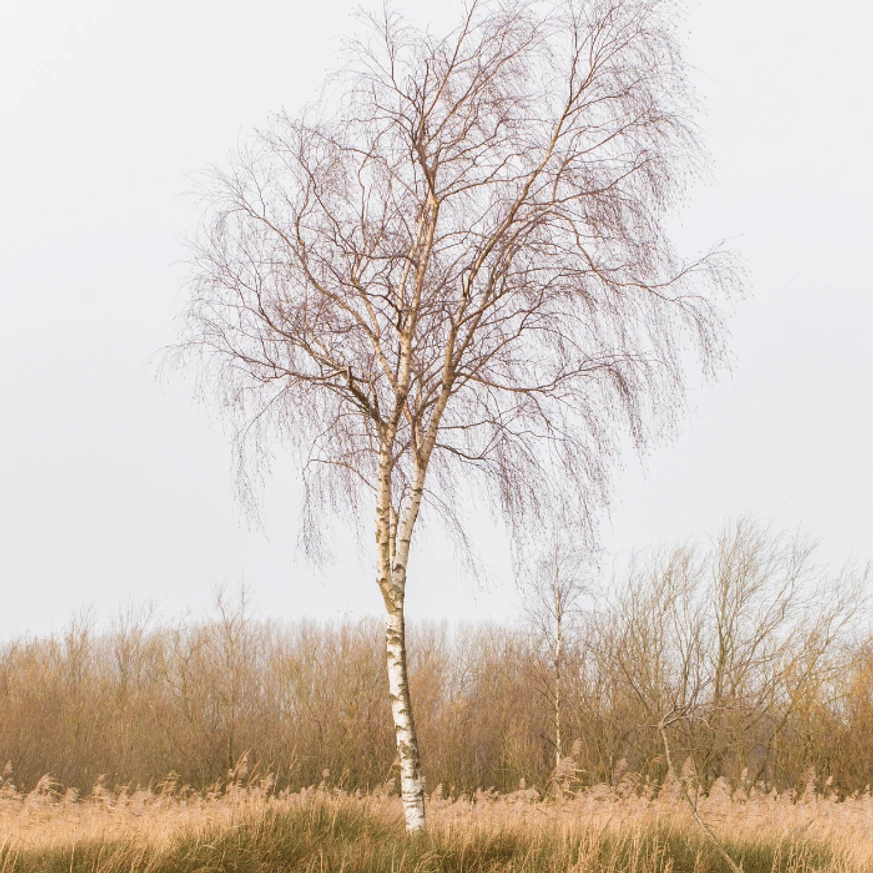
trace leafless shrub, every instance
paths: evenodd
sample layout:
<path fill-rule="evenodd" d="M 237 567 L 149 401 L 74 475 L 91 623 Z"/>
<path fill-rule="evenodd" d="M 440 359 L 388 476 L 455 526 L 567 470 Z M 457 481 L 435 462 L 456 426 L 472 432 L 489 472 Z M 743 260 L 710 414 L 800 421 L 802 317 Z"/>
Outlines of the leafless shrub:
<path fill-rule="evenodd" d="M 792 734 L 807 717 L 810 704 L 834 712 L 824 701 L 832 696 L 835 681 L 847 670 L 855 620 L 861 613 L 869 569 L 850 567 L 837 575 L 814 562 L 814 547 L 802 538 L 769 531 L 746 520 L 726 526 L 708 552 L 689 544 L 636 563 L 600 625 L 601 664 L 609 665 L 621 693 L 636 712 L 635 724 L 648 726 L 648 750 L 639 750 L 651 759 L 661 742 L 655 727 L 668 727 L 675 737 L 678 761 L 693 755 L 696 771 L 706 784 L 719 776 L 751 772 L 752 782 L 778 782 Z"/>

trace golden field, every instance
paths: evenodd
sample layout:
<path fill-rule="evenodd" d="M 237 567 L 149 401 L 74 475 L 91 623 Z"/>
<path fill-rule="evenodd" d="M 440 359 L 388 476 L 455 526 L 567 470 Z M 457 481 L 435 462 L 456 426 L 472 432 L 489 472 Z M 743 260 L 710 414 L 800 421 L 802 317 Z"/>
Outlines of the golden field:
<path fill-rule="evenodd" d="M 28 794 L 19 793 L 7 780 L 0 789 L 0 872 L 27 871 L 185 871 L 374 870 L 485 870 L 667 871 L 728 869 L 699 831 L 677 783 L 669 781 L 657 792 L 632 780 L 573 792 L 556 790 L 546 799 L 530 788 L 503 795 L 483 791 L 449 800 L 434 790 L 428 802 L 429 834 L 416 840 L 403 835 L 400 801 L 385 788 L 362 796 L 321 785 L 298 792 L 273 792 L 270 778 L 234 783 L 220 790 L 196 792 L 170 779 L 148 789 L 108 791 L 99 784 L 85 797 L 62 791 L 47 778 Z M 762 870 L 873 870 L 873 800 L 868 793 L 842 799 L 809 790 L 800 795 L 758 792 L 717 780 L 707 796 L 695 797 L 700 812 L 745 871 Z"/>

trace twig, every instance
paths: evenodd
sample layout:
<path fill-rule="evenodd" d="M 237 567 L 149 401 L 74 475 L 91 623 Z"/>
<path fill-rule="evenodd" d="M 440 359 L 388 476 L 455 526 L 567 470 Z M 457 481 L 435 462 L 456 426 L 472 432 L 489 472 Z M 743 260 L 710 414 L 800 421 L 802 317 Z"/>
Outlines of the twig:
<path fill-rule="evenodd" d="M 662 719 L 657 725 L 663 742 L 668 769 L 678 784 L 682 795 L 687 803 L 697 824 L 707 838 L 715 847 L 728 864 L 733 873 L 743 873 L 742 864 L 736 863 L 715 834 L 699 813 L 696 803 L 692 801 L 685 784 L 676 773 L 672 758 L 666 730 L 666 719 Z"/>

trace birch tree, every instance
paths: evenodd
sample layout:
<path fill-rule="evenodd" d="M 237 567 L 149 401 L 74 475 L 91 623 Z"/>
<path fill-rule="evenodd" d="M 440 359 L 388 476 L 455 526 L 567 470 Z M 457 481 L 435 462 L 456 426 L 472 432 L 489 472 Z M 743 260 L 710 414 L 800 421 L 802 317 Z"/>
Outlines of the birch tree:
<path fill-rule="evenodd" d="M 682 261 L 671 243 L 664 224 L 703 162 L 693 122 L 693 106 L 668 0 L 570 0 L 558 7 L 501 0 L 473 1 L 454 30 L 442 37 L 419 31 L 390 11 L 365 19 L 348 61 L 318 104 L 296 115 L 280 114 L 204 178 L 205 215 L 195 242 L 180 354 L 197 365 L 203 394 L 214 399 L 234 428 L 241 460 L 278 441 L 297 451 L 306 487 L 306 545 L 317 551 L 326 512 L 354 517 L 371 510 L 376 546 L 376 580 L 385 605 L 387 665 L 407 827 L 411 832 L 426 827 L 419 756 L 407 679 L 404 610 L 411 544 L 423 507 L 465 540 L 464 508 L 471 494 L 492 501 L 518 543 L 535 532 L 535 520 L 563 494 L 580 522 L 589 525 L 608 495 L 609 470 L 627 436 L 638 449 L 675 424 L 683 403 L 683 366 L 692 350 L 708 373 L 723 360 L 722 327 L 712 290 L 733 277 L 719 251 Z"/>
<path fill-rule="evenodd" d="M 560 529 L 554 530 L 547 548 L 543 549 L 534 572 L 525 586 L 525 613 L 536 643 L 546 657 L 548 664 L 547 676 L 539 676 L 542 693 L 551 711 L 553 745 L 556 770 L 560 768 L 564 753 L 563 711 L 565 707 L 565 675 L 568 665 L 568 645 L 577 648 L 583 596 L 591 593 L 586 581 L 591 572 L 580 544 L 568 531 Z"/>

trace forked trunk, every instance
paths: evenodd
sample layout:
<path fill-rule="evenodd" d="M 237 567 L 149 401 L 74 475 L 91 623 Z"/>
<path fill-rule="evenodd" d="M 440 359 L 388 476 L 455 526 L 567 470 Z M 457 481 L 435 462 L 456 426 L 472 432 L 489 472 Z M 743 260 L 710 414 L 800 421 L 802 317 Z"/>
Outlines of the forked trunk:
<path fill-rule="evenodd" d="M 401 793 L 407 833 L 423 831 L 426 825 L 423 788 L 418 745 L 410 699 L 407 669 L 405 634 L 405 622 L 402 602 L 386 605 L 386 644 L 390 697 L 400 769 Z"/>
<path fill-rule="evenodd" d="M 380 458 L 380 472 L 377 502 L 377 523 L 376 536 L 378 553 L 377 580 L 386 609 L 386 655 L 390 698 L 400 770 L 401 792 L 407 833 L 422 832 L 426 826 L 423 788 L 418 745 L 411 705 L 407 666 L 404 607 L 407 562 L 411 537 L 421 500 L 421 482 L 414 488 L 411 503 L 399 528 L 397 514 L 391 504 L 391 448 L 383 447 Z M 389 433 L 385 443 L 389 446 L 393 434 Z"/>

